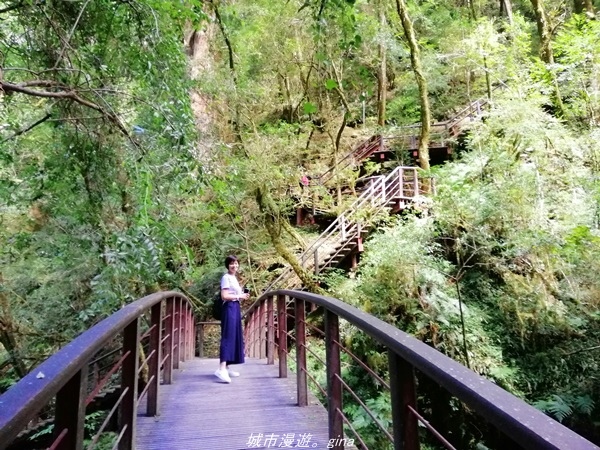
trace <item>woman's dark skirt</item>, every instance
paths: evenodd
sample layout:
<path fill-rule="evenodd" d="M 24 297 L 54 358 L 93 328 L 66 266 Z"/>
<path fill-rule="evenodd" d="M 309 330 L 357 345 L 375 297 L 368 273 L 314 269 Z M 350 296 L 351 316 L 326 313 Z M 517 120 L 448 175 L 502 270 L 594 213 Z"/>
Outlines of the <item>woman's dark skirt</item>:
<path fill-rule="evenodd" d="M 228 364 L 240 364 L 244 363 L 244 347 L 240 303 L 237 301 L 225 301 L 222 308 L 221 327 L 220 362 L 224 361 Z"/>

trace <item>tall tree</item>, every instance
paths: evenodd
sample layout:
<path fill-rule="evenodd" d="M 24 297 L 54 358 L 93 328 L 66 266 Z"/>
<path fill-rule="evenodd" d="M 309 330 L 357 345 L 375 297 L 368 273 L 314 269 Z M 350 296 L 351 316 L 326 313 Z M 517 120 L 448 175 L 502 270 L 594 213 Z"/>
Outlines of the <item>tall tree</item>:
<path fill-rule="evenodd" d="M 592 0 L 574 0 L 574 11 L 579 14 L 583 13 L 585 11 L 590 18 L 595 18 L 596 15 L 594 6 Z"/>
<path fill-rule="evenodd" d="M 408 9 L 404 0 L 396 0 L 396 6 L 408 44 L 410 51 L 412 68 L 418 86 L 420 103 L 421 131 L 418 149 L 419 157 L 419 164 L 422 169 L 427 171 L 430 169 L 429 154 L 429 149 L 431 122 L 431 116 L 427 81 L 424 73 L 419 45 L 414 28 L 413 24 L 408 13 Z"/>
<path fill-rule="evenodd" d="M 385 116 L 387 92 L 387 75 L 386 48 L 383 36 L 381 36 L 379 46 L 379 55 L 380 63 L 378 75 L 377 103 L 378 107 L 378 124 L 381 128 L 385 123 Z M 379 16 L 379 20 L 380 30 L 384 30 L 386 26 L 385 5 L 385 1 L 381 0 L 378 2 Z"/>
<path fill-rule="evenodd" d="M 554 64 L 554 57 L 552 47 L 552 27 L 546 12 L 544 5 L 544 0 L 531 0 L 532 5 L 535 13 L 537 29 L 540 42 L 540 56 L 543 61 L 549 64 Z"/>
<path fill-rule="evenodd" d="M 500 0 L 500 16 L 506 15 L 505 16 L 507 17 L 508 21 L 511 26 L 514 24 L 513 17 L 512 4 L 511 0 Z"/>
<path fill-rule="evenodd" d="M 211 0 L 208 2 L 212 5 L 217 23 L 222 35 L 227 48 L 229 70 L 231 74 L 234 86 L 237 91 L 238 87 L 238 77 L 234 57 L 234 51 L 232 43 L 220 12 L 219 0 Z M 243 144 L 241 126 L 241 119 L 239 101 L 235 101 L 234 106 L 234 117 L 233 124 L 236 138 L 239 144 Z"/>

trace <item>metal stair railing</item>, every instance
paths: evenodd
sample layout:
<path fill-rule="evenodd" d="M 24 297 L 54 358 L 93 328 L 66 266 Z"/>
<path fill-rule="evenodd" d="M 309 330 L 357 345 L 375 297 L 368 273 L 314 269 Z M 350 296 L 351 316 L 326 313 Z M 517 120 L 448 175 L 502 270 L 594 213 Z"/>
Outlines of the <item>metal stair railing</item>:
<path fill-rule="evenodd" d="M 336 172 L 345 169 L 354 163 L 359 162 L 369 157 L 378 149 L 382 150 L 383 144 L 382 137 L 379 135 L 374 135 L 367 140 L 362 142 L 345 155 L 336 165 L 331 167 L 317 178 L 320 185 L 323 185 L 333 177 Z"/>
<path fill-rule="evenodd" d="M 347 250 L 348 243 L 355 242 L 366 230 L 362 223 L 362 216 L 367 215 L 374 215 L 394 202 L 410 201 L 419 195 L 419 187 L 418 168 L 401 166 L 393 170 L 390 174 L 375 177 L 365 191 L 342 213 L 329 226 L 299 257 L 300 262 L 303 268 L 311 268 L 316 275 L 324 268 L 329 266 L 336 257 L 345 256 L 342 251 Z M 272 282 L 268 289 L 275 287 L 297 287 L 297 280 L 293 280 L 295 273 L 289 265 L 277 279 Z"/>
<path fill-rule="evenodd" d="M 445 121 L 433 123 L 431 127 L 429 148 L 441 148 L 447 146 L 447 140 L 457 137 L 466 119 L 472 120 L 480 116 L 485 105 L 489 103 L 488 98 L 481 98 L 474 101 L 458 112 L 451 118 Z M 420 123 L 409 125 L 402 128 L 392 136 L 383 136 L 380 152 L 384 150 L 384 142 L 402 141 L 403 147 L 412 150 L 418 149 L 420 138 L 416 131 L 421 127 Z"/>

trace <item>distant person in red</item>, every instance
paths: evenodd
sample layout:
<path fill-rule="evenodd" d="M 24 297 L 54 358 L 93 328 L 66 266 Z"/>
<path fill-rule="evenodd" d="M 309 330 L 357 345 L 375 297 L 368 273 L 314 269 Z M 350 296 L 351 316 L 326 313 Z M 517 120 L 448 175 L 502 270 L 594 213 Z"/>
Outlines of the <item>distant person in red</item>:
<path fill-rule="evenodd" d="M 223 276 L 221 280 L 221 298 L 223 302 L 221 318 L 220 368 L 215 372 L 215 376 L 225 383 L 231 383 L 231 377 L 238 377 L 240 374 L 229 367 L 231 365 L 244 363 L 244 347 L 241 314 L 240 301 L 245 300 L 249 298 L 249 293 L 245 292 L 240 286 L 236 276 L 239 267 L 239 263 L 236 256 L 231 255 L 226 257 L 225 264 L 227 271 Z"/>

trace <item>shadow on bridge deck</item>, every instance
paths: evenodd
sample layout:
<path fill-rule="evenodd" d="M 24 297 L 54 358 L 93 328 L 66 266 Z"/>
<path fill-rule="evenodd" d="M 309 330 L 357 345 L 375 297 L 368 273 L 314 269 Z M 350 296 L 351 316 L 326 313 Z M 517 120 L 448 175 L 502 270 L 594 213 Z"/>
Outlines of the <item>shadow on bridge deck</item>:
<path fill-rule="evenodd" d="M 138 415 L 136 445 L 137 450 L 230 450 L 276 448 L 299 448 L 326 449 L 328 441 L 328 420 L 326 410 L 313 396 L 309 396 L 309 407 L 297 407 L 296 392 L 296 375 L 290 372 L 287 379 L 278 379 L 278 365 L 266 365 L 266 360 L 248 359 L 245 365 L 235 366 L 242 375 L 238 378 L 233 378 L 231 384 L 220 383 L 213 374 L 218 365 L 218 359 L 195 359 L 181 364 L 180 370 L 174 372 L 174 384 L 162 385 L 160 390 L 159 405 L 160 417 Z"/>

